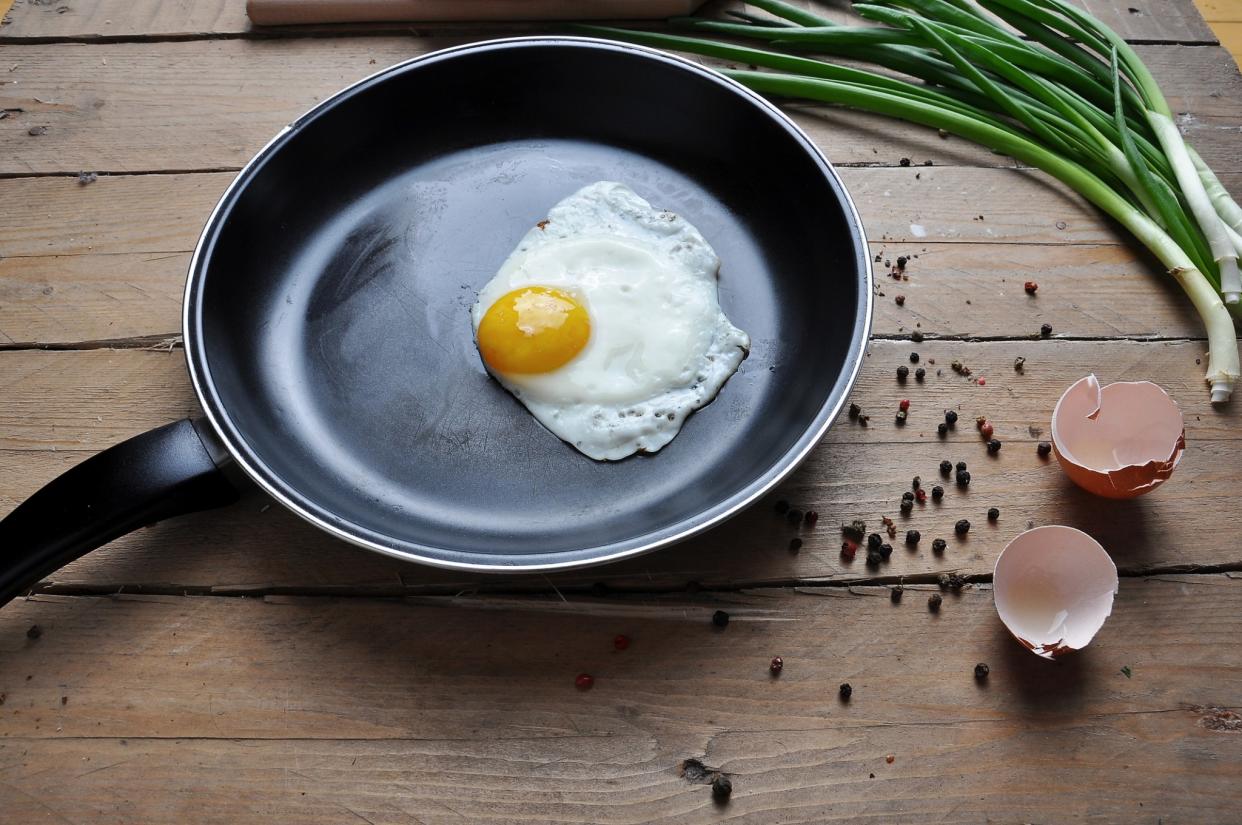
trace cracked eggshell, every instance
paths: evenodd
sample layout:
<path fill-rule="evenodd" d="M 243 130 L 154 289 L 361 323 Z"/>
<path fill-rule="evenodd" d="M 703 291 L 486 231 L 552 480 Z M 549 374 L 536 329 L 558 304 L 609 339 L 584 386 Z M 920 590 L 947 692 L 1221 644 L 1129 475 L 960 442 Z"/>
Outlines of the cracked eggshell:
<path fill-rule="evenodd" d="M 1185 445 L 1183 417 L 1177 405 L 1160 386 L 1149 382 L 1118 382 L 1101 387 L 1094 375 L 1089 375 L 1072 385 L 1061 397 L 1054 410 L 1051 423 L 1051 441 L 1060 466 L 1075 484 L 1094 494 L 1117 499 L 1131 498 L 1151 491 L 1168 479 L 1182 457 Z"/>
<path fill-rule="evenodd" d="M 999 616 L 1012 635 L 1024 646 L 1041 657 L 1052 659 L 1086 646 L 1110 614 L 1119 582 L 1116 567 L 1102 546 L 1086 533 L 1071 527 L 1051 525 L 1031 529 L 1015 537 L 998 557 L 994 570 L 994 601 Z"/>

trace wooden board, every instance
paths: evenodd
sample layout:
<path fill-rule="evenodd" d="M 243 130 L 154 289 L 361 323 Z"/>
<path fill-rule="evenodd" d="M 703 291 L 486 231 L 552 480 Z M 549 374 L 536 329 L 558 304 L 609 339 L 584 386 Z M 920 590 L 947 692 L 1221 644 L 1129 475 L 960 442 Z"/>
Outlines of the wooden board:
<path fill-rule="evenodd" d="M 323 98 L 385 66 L 468 38 L 357 37 L 320 39 L 214 40 L 183 42 L 17 45 L 4 47 L 8 70 L 0 94 L 0 105 L 11 115 L 0 122 L 0 175 L 153 172 L 237 169 L 279 130 Z M 1229 56 L 1221 49 L 1158 45 L 1137 47 L 1140 55 L 1162 84 L 1173 109 L 1194 114 L 1181 120 L 1188 136 L 1212 166 L 1225 173 L 1228 184 L 1242 179 L 1228 176 L 1242 171 L 1235 128 L 1242 119 L 1242 77 Z M 917 163 L 996 165 L 1010 162 L 958 140 L 940 141 L 933 131 L 896 126 L 880 117 L 836 113 L 825 119 L 806 114 L 799 118 L 837 164 L 896 164 L 905 156 Z"/>
<path fill-rule="evenodd" d="M 199 38 L 271 33 L 280 30 L 252 28 L 245 14 L 245 0 L 196 0 L 192 3 L 170 3 L 159 0 L 79 0 L 75 4 L 17 0 L 5 26 L 0 27 L 0 42 L 40 40 L 100 40 L 144 37 L 173 38 Z M 1147 0 L 1125 8 L 1104 0 L 1086 0 L 1082 5 L 1129 40 L 1196 43 L 1215 42 L 1211 31 L 1190 0 Z M 409 28 L 400 24 L 373 24 L 353 26 L 313 27 L 314 32 L 382 32 Z M 839 22 L 858 19 L 834 5 L 814 2 L 801 4 Z M 419 29 L 461 28 L 457 26 L 418 24 Z M 707 11 L 730 5 L 740 4 L 714 3 Z"/>
<path fill-rule="evenodd" d="M 1242 407 L 1210 408 L 1202 385 L 1199 342 L 1014 341 L 992 342 L 874 341 L 854 399 L 875 418 L 867 429 L 841 419 L 803 466 L 771 497 L 725 527 L 677 548 L 603 568 L 559 575 L 486 578 L 401 564 L 329 539 L 263 499 L 255 498 L 228 510 L 167 522 L 122 539 L 54 575 L 57 586 L 69 589 L 256 592 L 452 592 L 475 587 L 511 589 L 588 588 L 595 582 L 636 590 L 682 589 L 692 580 L 709 587 L 808 581 L 931 576 L 949 569 L 986 577 L 1003 545 L 1030 523 L 1071 523 L 1097 536 L 1127 573 L 1193 568 L 1242 569 L 1242 553 L 1231 536 L 1237 467 L 1242 465 Z M 94 350 L 82 352 L 0 352 L 0 476 L 0 513 L 91 452 L 196 410 L 180 352 Z M 1188 451 L 1174 480 L 1154 494 L 1134 502 L 1102 502 L 1074 489 L 1055 465 L 1034 454 L 1056 400 L 1070 381 L 1093 370 L 1105 381 L 1151 379 L 1166 387 L 1181 405 L 1187 419 Z M 858 517 L 876 525 L 883 514 L 895 518 L 901 528 L 892 562 L 877 571 L 840 559 L 838 524 Z M 909 520 L 898 517 L 899 498 L 916 474 L 929 486 L 942 482 L 936 466 L 944 458 L 969 462 L 974 480 L 965 495 L 950 484 L 942 505 L 921 507 Z M 898 385 L 892 372 L 912 348 L 937 362 L 925 383 Z M 822 514 L 816 530 L 791 530 L 770 508 L 780 497 Z M 1005 445 L 998 459 L 989 458 L 971 423 L 977 414 L 988 415 Z M 959 427 L 945 443 L 933 430 L 947 406 L 961 409 Z M 988 381 L 980 388 L 946 369 L 958 357 Z M 903 396 L 912 400 L 911 422 L 899 430 L 890 417 Z M 900 540 L 909 527 L 925 536 L 916 552 L 904 549 Z M 951 527 L 963 517 L 974 524 L 968 541 L 954 540 Z M 1207 514 L 1225 522 L 1217 530 L 1187 531 Z M 951 542 L 942 558 L 930 553 L 930 541 L 939 535 Z M 984 512 L 992 505 L 1003 510 L 999 524 L 987 525 Z M 1029 359 L 1021 376 L 1011 366 L 1019 353 Z M 787 548 L 794 536 L 805 542 L 797 554 Z"/>
<path fill-rule="evenodd" d="M 1000 627 L 986 587 L 948 595 L 937 617 L 926 610 L 927 589 L 910 588 L 897 606 L 882 588 L 757 591 L 733 594 L 572 600 L 455 598 L 406 601 L 125 597 L 117 599 L 39 597 L 0 611 L 0 801 L 13 821 L 168 822 L 507 822 L 928 821 L 1077 822 L 1228 822 L 1242 804 L 1241 664 L 1226 653 L 1235 647 L 1242 582 L 1218 575 L 1123 581 L 1112 616 L 1088 650 L 1054 665 L 1024 652 Z M 714 807 L 708 787 L 678 775 L 686 758 L 726 772 L 734 786 L 729 804 Z M 732 615 L 727 630 L 714 630 L 708 616 L 721 607 Z M 975 682 L 972 667 L 981 660 L 991 667 L 986 684 Z M 579 671 L 595 675 L 590 692 L 573 688 Z M 785 659 L 779 679 L 767 673 L 773 655 Z M 618 632 L 633 639 L 624 653 L 612 649 Z M 848 705 L 836 698 L 842 681 L 854 688 Z M 35 641 L 24 634 L 36 622 L 44 633 Z"/>

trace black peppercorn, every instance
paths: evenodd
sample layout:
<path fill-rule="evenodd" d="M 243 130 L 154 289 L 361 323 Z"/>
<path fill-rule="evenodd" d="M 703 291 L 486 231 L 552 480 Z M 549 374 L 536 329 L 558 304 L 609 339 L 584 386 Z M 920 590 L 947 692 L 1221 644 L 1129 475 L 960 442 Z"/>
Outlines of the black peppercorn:
<path fill-rule="evenodd" d="M 941 500 L 944 494 L 944 490 L 942 486 L 937 485 L 932 488 L 931 493 L 933 500 Z"/>
<path fill-rule="evenodd" d="M 907 530 L 905 540 L 907 545 L 917 545 L 921 538 L 920 532 L 916 530 Z"/>
<path fill-rule="evenodd" d="M 839 695 L 842 701 L 848 702 L 851 698 L 852 694 L 852 686 L 848 683 L 844 683 L 839 686 Z"/>
<path fill-rule="evenodd" d="M 880 556 L 885 560 L 891 557 L 893 550 L 892 545 L 885 543 L 880 546 L 879 551 Z"/>
<path fill-rule="evenodd" d="M 917 343 L 924 341 L 924 336 L 921 331 L 915 330 L 911 335 L 911 340 Z"/>
<path fill-rule="evenodd" d="M 769 668 L 771 673 L 774 675 L 778 675 L 783 669 L 783 659 L 779 655 L 771 659 Z"/>
<path fill-rule="evenodd" d="M 956 411 L 952 410 L 945 410 L 945 422 L 950 426 L 954 426 L 958 419 L 958 415 Z"/>
<path fill-rule="evenodd" d="M 941 475 L 948 477 L 951 473 L 953 469 L 953 466 L 951 462 L 947 460 L 942 460 L 940 463 L 939 468 Z"/>
<path fill-rule="evenodd" d="M 920 367 L 915 370 L 915 377 L 917 382 L 923 382 L 925 378 L 926 374 L 926 369 Z"/>
<path fill-rule="evenodd" d="M 932 612 L 938 612 L 941 606 L 943 600 L 941 595 L 938 593 L 933 593 L 928 599 L 928 609 Z"/>
<path fill-rule="evenodd" d="M 964 518 L 956 522 L 954 529 L 956 534 L 960 536 L 964 535 L 969 532 L 970 526 L 970 522 Z"/>
<path fill-rule="evenodd" d="M 990 672 L 989 666 L 985 663 L 977 663 L 974 668 L 974 675 L 977 680 L 981 681 L 986 680 Z"/>
<path fill-rule="evenodd" d="M 987 517 L 989 521 L 994 522 L 999 519 L 1000 512 L 998 508 L 992 506 L 987 512 Z"/>
<path fill-rule="evenodd" d="M 848 414 L 851 419 L 857 419 L 861 411 L 860 406 L 856 403 L 851 403 L 850 405 Z"/>
<path fill-rule="evenodd" d="M 947 543 L 943 538 L 938 538 L 932 541 L 932 551 L 937 554 L 942 554 L 947 547 Z"/>
<path fill-rule="evenodd" d="M 867 543 L 868 549 L 877 549 L 883 542 L 882 537 L 877 533 L 872 533 L 867 536 Z"/>
<path fill-rule="evenodd" d="M 1049 442 L 1039 442 L 1037 446 L 1037 452 L 1040 457 L 1046 457 L 1051 453 L 1052 447 Z"/>
<path fill-rule="evenodd" d="M 42 633 L 42 629 L 38 624 L 34 624 L 29 627 L 26 633 L 27 638 L 32 639 L 37 639 L 41 637 Z"/>
<path fill-rule="evenodd" d="M 904 515 L 910 514 L 913 508 L 913 500 L 903 500 L 900 504 L 900 512 Z"/>
<path fill-rule="evenodd" d="M 789 551 L 795 552 L 799 551 L 803 544 L 803 539 L 795 537 L 790 540 L 789 547 Z"/>
<path fill-rule="evenodd" d="M 904 410 L 898 410 L 896 414 L 895 419 L 897 425 L 905 425 L 907 418 L 907 412 Z"/>
<path fill-rule="evenodd" d="M 943 438 L 947 435 L 948 426 L 945 422 L 938 423 L 937 429 L 938 435 Z"/>
<path fill-rule="evenodd" d="M 902 493 L 902 501 L 913 501 L 915 496 L 913 492 L 907 491 Z"/>
<path fill-rule="evenodd" d="M 1000 440 L 993 438 L 987 442 L 987 447 L 988 453 L 994 455 L 999 452 L 1002 446 L 1002 442 Z"/>
<path fill-rule="evenodd" d="M 890 592 L 890 598 L 893 603 L 897 603 L 901 601 L 902 596 L 904 592 L 904 587 L 899 584 L 892 588 Z"/>
<path fill-rule="evenodd" d="M 902 365 L 897 368 L 896 372 L 898 380 L 904 381 L 908 377 L 909 373 L 909 369 L 906 365 Z"/>
<path fill-rule="evenodd" d="M 971 478 L 971 474 L 967 471 L 960 471 L 956 473 L 955 478 L 957 485 L 963 487 L 969 486 Z"/>
<path fill-rule="evenodd" d="M 732 784 L 730 779 L 722 774 L 717 774 L 711 783 L 713 799 L 722 802 L 728 799 L 732 792 Z"/>
<path fill-rule="evenodd" d="M 919 353 L 915 352 L 911 352 L 909 356 L 910 363 L 918 363 L 920 359 Z"/>
<path fill-rule="evenodd" d="M 912 480 L 912 489 L 916 490 L 920 489 L 921 485 L 921 476 L 915 476 Z"/>
<path fill-rule="evenodd" d="M 729 622 L 729 614 L 722 610 L 718 610 L 713 613 L 711 621 L 714 626 L 721 628 L 723 628 L 727 626 Z"/>
<path fill-rule="evenodd" d="M 1049 338 L 1053 330 L 1052 325 L 1048 323 L 1041 324 L 1040 333 L 1041 338 Z"/>
<path fill-rule="evenodd" d="M 779 514 L 784 514 L 789 510 L 790 504 L 785 500 L 778 500 L 774 506 L 775 512 Z"/>
<path fill-rule="evenodd" d="M 867 551 L 866 566 L 874 568 L 879 567 L 883 560 L 883 556 L 878 548 L 872 548 Z"/>
<path fill-rule="evenodd" d="M 962 472 L 968 469 L 967 463 L 963 461 L 959 461 L 955 466 L 955 468 L 958 472 Z"/>

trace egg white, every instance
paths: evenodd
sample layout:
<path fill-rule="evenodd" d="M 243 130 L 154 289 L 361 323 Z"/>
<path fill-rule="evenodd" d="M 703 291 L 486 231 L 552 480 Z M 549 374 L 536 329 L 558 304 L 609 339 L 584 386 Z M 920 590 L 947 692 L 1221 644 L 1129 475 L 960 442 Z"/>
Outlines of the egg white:
<path fill-rule="evenodd" d="M 749 336 L 730 322 L 719 306 L 716 284 L 720 260 L 698 230 L 679 215 L 656 209 L 622 183 L 597 182 L 558 202 L 538 225 L 529 231 L 482 291 L 471 312 L 475 333 L 487 309 L 500 297 L 523 286 L 549 286 L 572 294 L 589 312 L 592 333 L 584 349 L 566 365 L 544 374 L 492 374 L 549 430 L 594 460 L 617 460 L 639 452 L 656 452 L 674 438 L 689 414 L 710 402 L 748 354 Z"/>

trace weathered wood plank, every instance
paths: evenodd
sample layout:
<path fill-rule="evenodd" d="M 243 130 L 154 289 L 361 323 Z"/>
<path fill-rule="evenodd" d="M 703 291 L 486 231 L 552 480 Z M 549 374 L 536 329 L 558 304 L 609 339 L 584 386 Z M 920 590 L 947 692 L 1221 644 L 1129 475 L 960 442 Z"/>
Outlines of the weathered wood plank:
<path fill-rule="evenodd" d="M 0 105 L 11 113 L 0 125 L 0 174 L 167 171 L 238 168 L 277 131 L 322 98 L 381 67 L 467 38 L 356 38 L 241 40 L 139 43 L 14 45 L 5 47 L 10 70 L 0 94 Z M 1182 124 L 1205 158 L 1234 184 L 1242 167 L 1236 135 L 1242 120 L 1242 77 L 1226 51 L 1215 47 L 1155 46 L 1137 47 L 1177 111 L 1194 113 Z M 943 164 L 1005 164 L 1009 161 L 957 140 L 941 141 L 930 131 L 871 116 L 835 113 L 822 119 L 808 113 L 799 117 L 836 163 L 896 163 L 901 156 Z"/>
<path fill-rule="evenodd" d="M 257 590 L 358 590 L 370 592 L 452 592 L 473 587 L 535 589 L 588 587 L 596 581 L 634 590 L 680 589 L 694 579 L 709 587 L 754 583 L 864 579 L 876 575 L 860 562 L 844 563 L 835 524 L 858 517 L 877 525 L 884 514 L 925 536 L 917 551 L 898 550 L 879 576 L 925 576 L 951 569 L 986 576 L 1005 543 L 1030 523 L 1070 523 L 1098 537 L 1128 573 L 1203 565 L 1242 566 L 1242 552 L 1232 538 L 1238 466 L 1242 466 L 1241 410 L 1236 404 L 1216 411 L 1208 407 L 1201 382 L 1201 344 L 1052 341 L 968 343 L 928 340 L 916 346 L 923 359 L 937 360 L 925 384 L 897 385 L 892 371 L 916 345 L 900 341 L 875 341 L 854 398 L 874 418 L 867 429 L 842 419 L 808 460 L 773 496 L 821 513 L 820 528 L 797 531 L 772 514 L 770 501 L 740 516 L 727 527 L 679 547 L 616 565 L 550 577 L 482 578 L 402 564 L 329 539 L 264 499 L 255 498 L 228 510 L 166 522 L 120 540 L 51 577 L 64 587 Z M 6 512 L 37 488 L 91 452 L 195 410 L 180 353 L 128 351 L 0 352 L 0 512 Z M 1046 436 L 1048 415 L 1069 382 L 1093 370 L 1104 380 L 1154 379 L 1180 402 L 1187 418 L 1188 451 L 1173 482 L 1135 502 L 1103 502 L 1076 490 L 1053 464 L 1035 456 L 1035 441 Z M 943 482 L 935 468 L 944 458 L 969 462 L 974 480 L 965 494 L 949 484 L 943 504 L 918 508 L 909 520 L 898 517 L 899 498 L 917 474 L 929 485 Z M 1005 446 L 999 457 L 990 459 L 970 422 L 980 413 L 989 416 Z M 935 426 L 947 406 L 961 409 L 959 427 L 945 443 L 936 438 Z M 945 368 L 958 357 L 987 379 L 986 387 L 975 386 Z M 911 422 L 899 429 L 890 418 L 902 396 L 912 400 Z M 962 517 L 975 524 L 968 541 L 953 540 L 952 525 Z M 940 558 L 930 552 L 930 541 L 938 535 L 950 540 L 950 550 Z M 989 526 L 983 515 L 990 505 L 1002 508 L 1001 522 Z M 1208 515 L 1220 524 L 1208 532 L 1190 531 Z M 1024 374 L 1014 374 L 1011 362 L 1020 353 L 1028 358 Z M 805 542 L 797 554 L 787 548 L 793 536 Z"/>
<path fill-rule="evenodd" d="M 15 822 L 60 816 L 100 823 L 294 821 L 307 823 L 472 821 L 641 822 L 937 820 L 951 810 L 953 821 L 1228 821 L 1241 804 L 1242 738 L 1235 713 L 1242 704 L 1242 666 L 1235 641 L 1242 583 L 1219 575 L 1123 581 L 1113 615 L 1089 650 L 1054 665 L 1022 651 L 999 626 L 986 587 L 948 596 L 939 616 L 928 615 L 925 590 L 911 588 L 896 606 L 882 588 L 608 600 L 452 599 L 401 602 L 317 599 L 126 598 L 39 598 L 0 610 L 0 803 Z M 727 806 L 713 806 L 708 788 L 679 776 L 677 766 L 689 757 L 729 774 L 735 791 Z M 708 616 L 721 607 L 733 616 L 726 631 L 713 629 Z M 986 684 L 975 682 L 972 667 L 982 660 L 992 669 Z M 596 676 L 592 691 L 574 690 L 579 671 Z M 780 678 L 767 674 L 772 655 L 785 659 Z M 634 640 L 625 653 L 612 650 L 618 632 Z M 848 705 L 836 698 L 842 681 L 854 687 Z M 24 634 L 33 622 L 44 630 L 36 641 Z"/>
<path fill-rule="evenodd" d="M 0 40 L 16 41 L 45 38 L 82 39 L 132 37 L 210 37 L 272 31 L 252 28 L 245 14 L 245 0 L 197 0 L 193 3 L 170 3 L 157 0 L 78 0 L 74 5 L 16 0 L 7 25 L 0 28 Z M 1191 0 L 1150 0 L 1126 7 L 1107 0 L 1086 0 L 1080 4 L 1129 40 L 1197 43 L 1216 41 Z M 858 19 L 840 7 L 817 2 L 801 3 L 838 22 Z M 317 34 L 326 31 L 352 32 L 392 30 L 398 26 L 369 25 L 354 26 L 312 27 Z M 420 29 L 450 27 L 421 24 Z M 715 3 L 716 7 L 741 4 Z"/>

